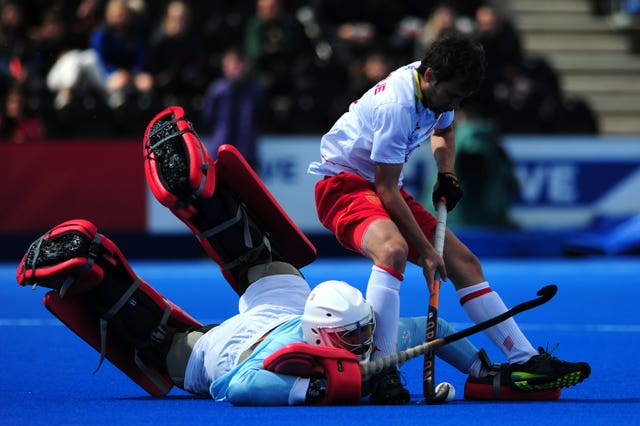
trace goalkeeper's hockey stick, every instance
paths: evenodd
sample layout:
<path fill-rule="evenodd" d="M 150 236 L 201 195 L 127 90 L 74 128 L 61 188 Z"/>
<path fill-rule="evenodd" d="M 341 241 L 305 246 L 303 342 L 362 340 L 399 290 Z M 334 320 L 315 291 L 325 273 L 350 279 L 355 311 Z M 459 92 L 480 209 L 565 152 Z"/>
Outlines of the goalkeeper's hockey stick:
<path fill-rule="evenodd" d="M 423 373 L 423 393 L 426 403 L 431 404 L 437 404 L 445 402 L 450 390 L 448 386 L 440 387 L 438 392 L 435 391 L 435 356 L 432 350 L 424 354 Z M 430 294 L 427 318 L 425 342 L 430 342 L 434 340 L 436 335 L 438 314 L 439 298 L 439 294 L 441 283 L 440 273 L 436 270 L 435 277 L 434 290 Z M 446 200 L 443 198 L 437 205 L 437 221 L 434 239 L 434 248 L 439 255 L 443 256 L 445 234 L 447 215 Z"/>
<path fill-rule="evenodd" d="M 434 352 L 441 347 L 445 345 L 470 336 L 498 324 L 511 317 L 517 314 L 541 305 L 549 301 L 557 293 L 557 286 L 552 284 L 542 288 L 536 293 L 539 297 L 519 304 L 497 316 L 447 336 L 435 339 L 389 356 L 372 361 L 363 361 L 360 365 L 361 375 L 366 378 L 387 368 L 396 367 L 400 364 L 429 352 Z"/>

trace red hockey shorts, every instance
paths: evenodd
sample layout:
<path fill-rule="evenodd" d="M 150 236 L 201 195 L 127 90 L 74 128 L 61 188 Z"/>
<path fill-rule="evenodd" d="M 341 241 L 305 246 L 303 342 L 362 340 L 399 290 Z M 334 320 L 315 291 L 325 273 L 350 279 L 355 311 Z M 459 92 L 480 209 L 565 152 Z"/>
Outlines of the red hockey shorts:
<path fill-rule="evenodd" d="M 341 173 L 335 176 L 326 177 L 318 182 L 315 187 L 315 200 L 318 217 L 323 226 L 335 234 L 340 244 L 346 248 L 364 255 L 364 251 L 362 247 L 364 233 L 369 225 L 376 220 L 381 219 L 392 220 L 375 191 L 374 185 L 358 175 L 347 173 Z M 436 218 L 429 212 L 406 191 L 402 188 L 400 192 L 427 238 L 431 240 L 435 232 Z M 414 263 L 418 261 L 419 254 L 413 245 L 407 240 L 409 248 L 408 260 Z"/>

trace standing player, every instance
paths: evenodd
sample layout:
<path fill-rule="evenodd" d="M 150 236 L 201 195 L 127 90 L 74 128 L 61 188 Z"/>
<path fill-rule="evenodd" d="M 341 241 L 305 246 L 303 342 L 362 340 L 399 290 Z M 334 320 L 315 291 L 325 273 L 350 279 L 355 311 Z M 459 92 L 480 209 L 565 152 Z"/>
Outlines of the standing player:
<path fill-rule="evenodd" d="M 367 286 L 366 299 L 373 305 L 377 320 L 374 359 L 395 352 L 399 315 L 399 292 L 407 259 L 421 267 L 430 291 L 434 290 L 434 277 L 437 270 L 444 281 L 451 278 L 462 306 L 471 320 L 477 323 L 508 310 L 500 296 L 490 288 L 478 259 L 450 230 L 446 231 L 444 257 L 439 256 L 430 242 L 433 237 L 436 223 L 435 218 L 403 188 L 403 166 L 414 150 L 429 141 L 439 171 L 433 193 L 434 203 L 445 197 L 448 210 L 452 210 L 463 195 L 454 172 L 455 145 L 453 128 L 454 112 L 461 102 L 479 87 L 484 76 L 485 59 L 482 47 L 468 38 L 460 36 L 442 37 L 431 45 L 422 61 L 409 64 L 396 70 L 351 104 L 321 141 L 321 161 L 309 164 L 309 173 L 324 177 L 315 186 L 316 209 L 321 223 L 335 234 L 342 245 L 371 259 L 374 263 Z M 540 348 L 536 351 L 512 318 L 485 331 L 509 360 L 511 383 L 529 391 L 574 385 L 589 375 L 587 363 L 569 363 L 558 360 Z M 407 403 L 410 395 L 402 384 L 397 370 L 388 370 L 373 385 L 371 399 L 373 403 Z"/>

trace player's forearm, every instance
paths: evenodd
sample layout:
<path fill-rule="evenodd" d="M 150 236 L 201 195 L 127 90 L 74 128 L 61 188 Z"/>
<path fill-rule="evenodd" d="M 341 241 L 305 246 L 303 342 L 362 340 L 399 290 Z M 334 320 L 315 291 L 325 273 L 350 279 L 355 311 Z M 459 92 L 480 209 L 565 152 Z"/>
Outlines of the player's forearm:
<path fill-rule="evenodd" d="M 230 383 L 226 393 L 227 400 L 234 405 L 247 406 L 278 406 L 300 404 L 304 402 L 304 398 L 308 384 L 308 380 L 306 380 L 306 386 L 296 386 L 297 381 L 304 380 L 296 377 L 283 375 L 264 370 L 260 368 L 239 372 Z"/>
<path fill-rule="evenodd" d="M 438 172 L 441 173 L 454 173 L 455 167 L 455 152 L 456 148 L 453 127 L 434 132 L 431 138 L 431 146 Z"/>

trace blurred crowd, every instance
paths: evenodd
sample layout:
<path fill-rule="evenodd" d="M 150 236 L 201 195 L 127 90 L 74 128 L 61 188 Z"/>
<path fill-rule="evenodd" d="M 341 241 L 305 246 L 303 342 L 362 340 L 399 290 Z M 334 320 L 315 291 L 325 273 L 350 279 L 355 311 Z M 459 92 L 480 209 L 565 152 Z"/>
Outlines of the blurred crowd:
<path fill-rule="evenodd" d="M 181 104 L 202 134 L 220 133 L 219 140 L 249 140 L 257 134 L 324 133 L 351 102 L 396 67 L 421 58 L 431 41 L 449 32 L 463 32 L 477 38 L 485 47 L 489 66 L 486 80 L 481 90 L 462 104 L 461 116 L 490 120 L 501 133 L 597 133 L 597 123 L 588 105 L 578 99 L 569 99 L 562 93 L 557 74 L 545 59 L 524 54 L 518 30 L 499 8 L 483 1 L 455 0 L 442 3 L 425 0 L 153 0 L 0 0 L 0 90 L 1 96 L 0 139 L 16 143 L 42 139 L 137 137 L 152 115 L 167 105 Z"/>

